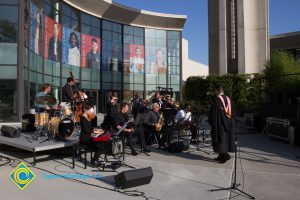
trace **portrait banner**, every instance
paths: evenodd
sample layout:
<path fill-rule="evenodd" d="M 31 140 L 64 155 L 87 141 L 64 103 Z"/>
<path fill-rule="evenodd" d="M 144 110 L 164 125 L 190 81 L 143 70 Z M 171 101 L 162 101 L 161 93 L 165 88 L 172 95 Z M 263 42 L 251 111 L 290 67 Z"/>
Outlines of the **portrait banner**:
<path fill-rule="evenodd" d="M 62 62 L 65 64 L 67 64 L 75 66 L 80 66 L 80 33 L 72 30 L 72 29 L 64 27 L 62 27 Z"/>
<path fill-rule="evenodd" d="M 144 73 L 145 69 L 144 71 L 144 45 L 142 45 L 130 44 L 129 49 L 130 47 L 130 65 L 128 71 L 128 72 L 133 73 Z"/>
<path fill-rule="evenodd" d="M 54 20 L 48 16 L 45 16 L 45 22 L 44 41 L 44 58 L 49 58 L 47 59 L 53 60 L 58 62 L 60 61 L 61 51 L 61 42 L 62 38 L 61 29 L 61 24 L 55 22 L 55 20 Z"/>
<path fill-rule="evenodd" d="M 100 57 L 101 43 L 101 39 L 98 37 L 93 36 L 85 34 L 81 34 L 81 67 L 86 68 L 96 69 L 100 69 Z"/>

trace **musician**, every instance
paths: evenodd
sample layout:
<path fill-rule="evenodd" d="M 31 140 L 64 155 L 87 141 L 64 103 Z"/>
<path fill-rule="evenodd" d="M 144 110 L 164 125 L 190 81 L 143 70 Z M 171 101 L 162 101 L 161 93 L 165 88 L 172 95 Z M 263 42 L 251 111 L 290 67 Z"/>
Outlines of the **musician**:
<path fill-rule="evenodd" d="M 38 92 L 35 97 L 34 105 L 35 107 L 35 111 L 40 113 L 41 112 L 45 112 L 47 109 L 47 111 L 51 109 L 50 108 L 49 105 L 41 104 L 38 103 L 38 98 L 41 97 L 49 96 L 49 95 L 51 91 L 51 85 L 49 84 L 44 84 L 41 89 L 43 91 Z"/>
<path fill-rule="evenodd" d="M 135 120 L 138 113 L 139 113 L 139 109 L 141 108 L 142 99 L 140 97 L 139 93 L 136 93 L 134 97 L 131 102 L 132 102 L 132 113 L 134 117 Z"/>
<path fill-rule="evenodd" d="M 74 91 L 73 87 L 75 83 L 75 81 L 73 77 L 69 77 L 68 79 L 67 77 L 67 83 L 65 85 L 62 89 L 62 102 L 66 102 L 69 103 L 73 101 L 73 97 Z"/>
<path fill-rule="evenodd" d="M 160 108 L 160 105 L 158 103 L 154 103 L 152 106 L 152 110 L 149 111 L 148 114 L 147 118 L 145 120 L 145 127 L 148 131 L 147 132 L 147 138 L 149 138 L 149 136 L 148 134 L 152 133 L 156 133 L 156 125 L 158 124 L 160 117 L 161 113 L 159 112 Z M 147 142 L 149 141 L 148 139 Z"/>
<path fill-rule="evenodd" d="M 153 105 L 154 103 L 158 103 L 160 107 L 161 107 L 163 103 L 162 98 L 159 92 L 157 92 L 155 97 L 152 101 Z"/>
<path fill-rule="evenodd" d="M 164 119 L 164 124 L 162 132 L 163 132 L 160 142 L 159 147 L 165 147 L 166 143 L 169 145 L 171 142 L 173 135 L 172 136 L 173 130 L 173 120 L 175 115 L 177 111 L 177 109 L 172 99 L 171 95 L 166 95 L 166 97 L 165 101 L 162 105 L 161 109 L 163 113 Z"/>
<path fill-rule="evenodd" d="M 97 165 L 99 164 L 98 161 L 101 153 L 104 152 L 105 148 L 105 144 L 101 142 L 95 142 L 92 140 L 91 133 L 102 134 L 104 133 L 104 131 L 100 129 L 92 129 L 90 116 L 93 115 L 94 115 L 94 111 L 91 105 L 84 103 L 83 105 L 84 111 L 80 118 L 81 131 L 79 140 L 80 144 L 86 145 L 90 148 L 95 149 L 95 153 L 93 158 L 92 161 L 93 164 Z"/>
<path fill-rule="evenodd" d="M 118 130 L 120 130 L 125 123 L 129 121 L 129 117 L 127 113 L 129 108 L 127 103 L 125 102 L 121 104 L 120 112 L 115 115 L 114 118 L 115 124 L 115 128 Z M 122 134 L 126 134 L 124 135 L 127 139 L 128 144 L 131 150 L 131 154 L 135 156 L 137 155 L 137 152 L 135 151 L 133 143 L 132 136 L 134 133 L 134 127 L 128 125 L 125 129 L 124 129 Z"/>
<path fill-rule="evenodd" d="M 192 141 L 195 141 L 197 138 L 197 125 L 192 122 L 192 115 L 190 111 L 190 105 L 186 104 L 188 105 L 183 106 L 177 113 L 174 120 L 175 124 L 181 128 L 182 126 L 185 129 L 189 128 L 192 134 Z"/>
<path fill-rule="evenodd" d="M 111 96 L 110 99 L 111 100 L 107 103 L 106 114 L 104 121 L 105 126 L 108 126 L 108 128 L 116 126 L 115 125 L 115 121 L 114 123 L 115 118 L 119 111 L 118 104 L 118 98 L 115 96 Z"/>

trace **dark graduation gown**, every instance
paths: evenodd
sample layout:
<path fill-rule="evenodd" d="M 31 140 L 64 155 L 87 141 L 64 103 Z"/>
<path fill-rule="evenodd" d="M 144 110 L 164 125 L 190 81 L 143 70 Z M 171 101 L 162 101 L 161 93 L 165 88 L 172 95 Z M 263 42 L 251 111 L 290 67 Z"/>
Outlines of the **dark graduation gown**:
<path fill-rule="evenodd" d="M 235 152 L 234 151 L 234 138 L 232 120 L 231 118 L 227 118 L 226 113 L 225 115 L 224 107 L 221 100 L 217 97 L 214 97 L 211 107 L 208 120 L 211 126 L 211 130 L 212 144 L 214 152 L 219 153 Z M 227 107 L 228 103 L 225 95 L 223 95 L 224 101 Z"/>

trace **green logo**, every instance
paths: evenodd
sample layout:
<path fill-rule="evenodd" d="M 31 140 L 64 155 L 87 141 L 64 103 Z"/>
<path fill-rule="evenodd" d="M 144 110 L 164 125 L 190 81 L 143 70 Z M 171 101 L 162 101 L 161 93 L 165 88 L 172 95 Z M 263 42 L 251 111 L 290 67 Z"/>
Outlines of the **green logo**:
<path fill-rule="evenodd" d="M 17 185 L 20 190 L 24 190 L 36 177 L 36 176 L 22 161 L 8 176 L 11 181 Z"/>

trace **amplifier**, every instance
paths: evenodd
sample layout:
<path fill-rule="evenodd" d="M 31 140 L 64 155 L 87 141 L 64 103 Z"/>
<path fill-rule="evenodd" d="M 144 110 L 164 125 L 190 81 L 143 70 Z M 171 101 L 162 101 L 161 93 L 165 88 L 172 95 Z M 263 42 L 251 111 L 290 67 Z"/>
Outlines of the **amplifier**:
<path fill-rule="evenodd" d="M 266 133 L 271 137 L 282 139 L 285 141 L 290 141 L 288 142 L 293 143 L 294 137 L 294 127 L 291 127 L 290 125 L 290 121 L 287 119 L 281 119 L 269 117 L 270 118 L 266 118 Z"/>

